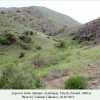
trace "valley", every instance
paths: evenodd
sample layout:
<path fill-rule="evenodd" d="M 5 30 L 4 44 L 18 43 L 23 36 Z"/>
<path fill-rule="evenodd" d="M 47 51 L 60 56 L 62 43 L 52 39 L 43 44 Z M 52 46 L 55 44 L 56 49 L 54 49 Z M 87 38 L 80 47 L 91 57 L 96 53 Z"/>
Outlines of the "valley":
<path fill-rule="evenodd" d="M 85 77 L 88 84 L 87 88 L 85 89 L 98 89 L 100 86 L 100 51 L 99 53 L 100 47 L 99 42 L 100 23 L 99 18 L 85 24 L 82 24 L 76 21 L 72 18 L 68 16 L 51 10 L 47 8 L 41 7 L 33 6 L 31 7 L 13 8 L 0 8 L 0 88 L 3 89 L 65 89 L 64 84 L 67 79 L 73 76 L 81 75 Z"/>

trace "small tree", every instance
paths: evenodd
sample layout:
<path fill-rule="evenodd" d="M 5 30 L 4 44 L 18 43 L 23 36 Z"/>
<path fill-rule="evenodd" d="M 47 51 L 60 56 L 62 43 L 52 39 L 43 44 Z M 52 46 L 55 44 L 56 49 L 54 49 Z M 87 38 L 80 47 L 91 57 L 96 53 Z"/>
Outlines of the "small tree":
<path fill-rule="evenodd" d="M 41 47 L 40 46 L 36 46 L 37 51 L 38 50 L 41 50 Z"/>
<path fill-rule="evenodd" d="M 33 35 L 33 31 L 30 31 L 30 35 Z"/>
<path fill-rule="evenodd" d="M 1 11 L 1 14 L 7 14 L 3 11 Z"/>
<path fill-rule="evenodd" d="M 16 41 L 16 37 L 14 33 L 15 32 L 9 31 L 9 32 L 5 34 L 7 35 L 5 35 L 7 39 L 10 43 L 15 43 Z"/>
<path fill-rule="evenodd" d="M 64 41 L 60 40 L 58 44 L 55 46 L 58 48 L 65 48 L 66 47 L 66 43 Z"/>
<path fill-rule="evenodd" d="M 25 56 L 25 53 L 23 52 L 21 52 L 19 58 L 21 58 Z"/>
<path fill-rule="evenodd" d="M 9 41 L 8 40 L 4 38 L 0 38 L 0 44 L 5 45 L 9 45 Z"/>
<path fill-rule="evenodd" d="M 26 43 L 27 43 L 31 42 L 32 38 L 31 37 L 23 36 L 19 36 L 19 40 L 20 39 Z"/>

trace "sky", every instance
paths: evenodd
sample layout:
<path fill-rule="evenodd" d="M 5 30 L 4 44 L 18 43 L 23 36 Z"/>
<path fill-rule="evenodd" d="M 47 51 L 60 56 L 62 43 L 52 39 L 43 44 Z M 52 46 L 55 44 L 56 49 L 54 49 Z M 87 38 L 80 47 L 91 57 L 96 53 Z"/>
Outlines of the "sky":
<path fill-rule="evenodd" d="M 67 0 L 69 1 L 63 0 L 39 0 L 41 1 L 37 0 L 13 0 L 14 1 L 8 0 L 9 1 L 4 0 L 0 0 L 0 7 L 18 7 L 33 6 L 41 6 L 49 8 L 53 10 L 67 15 L 71 17 L 81 23 L 83 23 L 83 24 L 93 20 L 100 17 L 100 1 L 71 1 Z"/>

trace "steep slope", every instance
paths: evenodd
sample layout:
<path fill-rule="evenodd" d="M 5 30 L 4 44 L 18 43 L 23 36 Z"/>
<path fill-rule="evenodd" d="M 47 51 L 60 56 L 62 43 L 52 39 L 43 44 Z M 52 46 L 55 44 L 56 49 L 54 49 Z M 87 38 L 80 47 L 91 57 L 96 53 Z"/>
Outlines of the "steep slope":
<path fill-rule="evenodd" d="M 46 15 L 51 17 L 64 23 L 69 27 L 77 26 L 81 24 L 72 18 L 68 16 L 57 12 L 44 7 L 39 7 L 37 8 L 46 14 Z"/>
<path fill-rule="evenodd" d="M 5 15 L 1 14 L 0 15 L 0 34 L 2 34 L 6 32 L 7 31 L 12 31 L 19 34 L 19 33 L 23 33 L 25 30 L 29 30 L 27 28 L 17 22 L 15 22 L 11 19 L 8 19 Z"/>
<path fill-rule="evenodd" d="M 85 24 L 80 28 L 79 29 L 76 33 L 75 39 L 76 38 L 77 38 L 81 40 L 82 41 L 86 41 L 96 44 L 100 43 L 100 18 L 96 19 L 92 21 Z"/>
<path fill-rule="evenodd" d="M 7 18 L 4 14 L 0 14 L 0 90 L 1 88 L 4 89 L 21 89 L 26 88 L 24 89 L 29 89 L 29 86 L 30 86 L 31 89 L 38 88 L 43 86 L 41 82 L 41 86 L 37 86 L 37 88 L 34 83 L 35 82 L 37 82 L 37 78 L 39 78 L 38 81 L 39 79 L 42 83 L 42 79 L 39 77 L 35 76 L 35 79 L 32 77 L 34 77 L 33 72 L 35 75 L 34 70 L 34 64 L 32 63 L 34 60 L 35 59 L 34 56 L 40 54 L 46 53 L 46 51 L 49 51 L 53 49 L 54 47 L 55 41 L 51 40 L 53 39 L 51 38 L 48 39 L 46 35 L 42 33 L 35 31 L 24 26 L 15 21 L 14 23 L 13 19 Z M 6 76 L 6 78 L 3 77 L 3 75 L 3 71 L 5 75 L 4 76 Z M 30 85 L 27 87 L 25 84 L 26 84 Z M 39 58 L 36 58 L 37 62 L 38 61 L 37 59 Z M 9 41 L 10 43 L 6 42 Z M 33 79 L 34 82 L 32 82 Z M 34 80 L 36 79 L 36 81 Z M 29 84 L 28 82 L 29 80 Z M 35 84 L 37 85 L 37 83 Z M 34 88 L 33 86 L 34 84 Z"/>
<path fill-rule="evenodd" d="M 31 29 L 26 27 L 21 24 L 17 22 L 14 22 L 13 19 L 9 19 L 4 15 L 0 14 L 0 46 L 2 43 L 2 47 L 4 45 L 7 45 L 8 43 L 6 44 L 5 41 L 6 41 L 5 39 L 9 40 L 8 39 L 8 35 L 10 37 L 10 41 L 12 41 L 13 38 L 16 39 L 16 43 L 11 42 L 10 44 L 12 45 L 14 44 L 15 46 L 18 45 L 23 49 L 27 50 L 31 49 L 35 49 L 37 45 L 38 46 L 39 46 L 43 49 L 47 49 L 51 47 L 53 47 L 53 46 L 55 42 L 56 41 L 51 40 L 53 39 L 48 39 L 46 35 L 37 31 Z M 3 40 L 3 44 L 2 42 Z M 45 45 L 43 45 L 44 43 Z M 46 47 L 44 46 L 46 45 Z"/>
<path fill-rule="evenodd" d="M 14 8 L 12 11 L 12 8 L 7 8 L 9 9 L 4 8 L 4 11 L 6 11 L 4 15 L 25 26 L 26 27 L 33 29 L 37 31 L 43 32 L 44 33 L 50 35 L 50 34 L 53 35 L 59 34 L 58 31 L 63 30 L 61 29 L 66 28 L 68 27 L 80 25 L 80 23 L 79 23 L 73 19 L 68 16 L 67 16 L 63 14 L 58 13 L 54 11 L 50 10 L 46 8 L 34 6 L 32 7 L 28 7 L 18 8 Z M 8 10 L 10 11 L 7 11 Z"/>
<path fill-rule="evenodd" d="M 56 33 L 58 34 L 53 37 L 55 38 L 59 39 L 57 38 L 61 39 L 65 39 L 72 38 L 75 33 L 77 32 L 80 27 L 82 27 L 82 25 L 78 26 L 72 27 L 70 27 L 63 29 L 60 30 Z"/>
<path fill-rule="evenodd" d="M 13 10 L 11 10 L 7 12 L 4 12 L 7 14 L 4 14 L 5 16 L 23 25 L 28 28 L 34 29 L 34 30 L 42 32 L 46 34 L 54 33 L 56 31 L 64 27 L 66 25 L 63 23 L 59 22 L 52 20 L 54 19 L 49 19 L 44 16 L 43 13 L 42 13 L 35 7 L 23 7 L 25 8 L 21 8 L 11 11 Z"/>

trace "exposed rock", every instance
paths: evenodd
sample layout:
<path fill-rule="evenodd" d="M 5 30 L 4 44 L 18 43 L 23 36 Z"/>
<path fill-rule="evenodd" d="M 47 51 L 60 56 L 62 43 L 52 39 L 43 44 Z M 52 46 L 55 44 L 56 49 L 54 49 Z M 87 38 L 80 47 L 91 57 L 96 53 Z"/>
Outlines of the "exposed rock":
<path fill-rule="evenodd" d="M 95 81 L 90 82 L 94 85 L 97 85 L 97 82 Z"/>
<path fill-rule="evenodd" d="M 96 45 L 96 44 L 100 43 L 100 33 L 99 35 L 100 31 L 100 18 L 96 19 L 84 25 L 82 26 L 84 27 L 79 28 L 79 29 L 75 38 L 81 39 L 80 40 L 80 44 L 83 40 L 86 41 L 91 41 L 91 43 Z"/>

